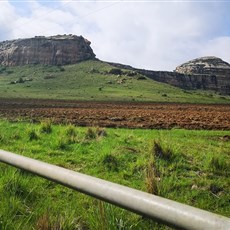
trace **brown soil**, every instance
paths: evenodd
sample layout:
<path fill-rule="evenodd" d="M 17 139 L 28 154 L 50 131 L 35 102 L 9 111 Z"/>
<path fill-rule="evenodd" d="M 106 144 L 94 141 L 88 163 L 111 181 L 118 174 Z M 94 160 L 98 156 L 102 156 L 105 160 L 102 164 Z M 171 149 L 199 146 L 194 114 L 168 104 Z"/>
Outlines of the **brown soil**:
<path fill-rule="evenodd" d="M 230 105 L 207 105 L 185 104 L 172 104 L 150 103 L 146 103 L 96 102 L 63 101 L 59 100 L 48 100 L 4 99 L 0 99 L 0 118 L 6 118 L 12 120 L 27 120 L 35 122 L 50 118 L 56 123 L 70 123 L 81 126 L 121 127 L 130 128 L 163 129 L 175 128 L 198 129 L 207 129 L 230 130 Z"/>

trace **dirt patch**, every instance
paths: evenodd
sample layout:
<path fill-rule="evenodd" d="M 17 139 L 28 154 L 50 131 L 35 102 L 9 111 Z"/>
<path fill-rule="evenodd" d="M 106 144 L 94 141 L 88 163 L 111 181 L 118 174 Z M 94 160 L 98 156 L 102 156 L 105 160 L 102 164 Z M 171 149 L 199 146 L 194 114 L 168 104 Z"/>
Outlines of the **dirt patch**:
<path fill-rule="evenodd" d="M 18 99 L 14 100 L 10 99 L 0 99 L 0 117 L 15 120 L 19 119 L 24 120 L 34 121 L 34 122 L 50 118 L 56 123 L 71 123 L 80 126 L 120 127 L 129 128 L 162 129 L 180 128 L 191 129 L 203 129 L 230 130 L 230 105 L 206 105 L 184 104 L 172 104 L 150 103 L 141 103 L 101 102 L 85 102 L 73 101 L 51 100 L 34 100 Z"/>

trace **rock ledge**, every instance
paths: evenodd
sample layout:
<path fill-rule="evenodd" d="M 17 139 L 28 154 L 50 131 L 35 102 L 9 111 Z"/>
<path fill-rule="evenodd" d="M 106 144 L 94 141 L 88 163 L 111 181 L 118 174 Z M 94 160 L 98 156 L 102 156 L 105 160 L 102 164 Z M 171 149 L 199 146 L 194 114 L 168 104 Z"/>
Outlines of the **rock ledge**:
<path fill-rule="evenodd" d="M 60 65 L 73 64 L 78 62 L 89 59 L 94 59 L 95 55 L 92 50 L 90 46 L 90 42 L 81 36 L 71 35 L 59 35 L 47 37 L 41 36 L 35 36 L 34 38 L 20 39 L 0 42 L 0 65 L 12 66 L 32 64 Z"/>

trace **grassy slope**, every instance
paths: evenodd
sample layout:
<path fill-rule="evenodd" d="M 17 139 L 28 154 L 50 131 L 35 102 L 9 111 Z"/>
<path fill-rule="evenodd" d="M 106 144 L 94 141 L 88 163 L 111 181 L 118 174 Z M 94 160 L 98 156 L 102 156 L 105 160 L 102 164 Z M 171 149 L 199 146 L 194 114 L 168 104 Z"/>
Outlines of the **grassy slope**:
<path fill-rule="evenodd" d="M 128 77 L 124 75 L 119 77 L 116 75 L 108 74 L 106 73 L 114 67 L 98 61 L 86 61 L 74 65 L 70 65 L 62 67 L 48 66 L 36 66 L 6 67 L 0 67 L 0 97 L 11 98 L 39 98 L 62 99 L 87 100 L 101 100 L 108 101 L 112 100 L 117 101 L 144 101 L 167 102 L 179 102 L 202 103 L 229 103 L 230 98 L 229 96 L 224 98 L 219 95 L 211 95 L 210 92 L 198 92 L 186 91 L 161 83 L 159 83 L 149 79 L 145 80 L 138 80 L 139 75 Z M 32 81 L 27 81 L 21 84 L 8 84 L 12 81 L 18 80 L 19 78 L 26 79 L 32 79 Z M 125 79 L 121 84 L 117 83 L 123 79 Z"/>
<path fill-rule="evenodd" d="M 97 136 L 98 131 L 87 128 L 68 126 L 51 126 L 51 132 L 45 133 L 49 123 L 40 124 L 20 123 L 12 123 L 0 120 L 0 149 L 4 149 L 64 167 L 145 191 L 152 190 L 149 185 L 153 185 L 155 194 L 228 216 L 230 216 L 229 193 L 230 195 L 229 178 L 230 154 L 229 156 L 230 142 L 225 139 L 230 135 L 230 131 L 208 131 L 164 130 L 146 130 L 106 129 L 103 136 Z M 149 220 L 95 200 L 79 193 L 55 184 L 4 164 L 0 164 L 0 229 L 56 229 L 60 226 L 64 229 L 76 229 L 79 225 L 94 229 L 152 229 L 155 224 Z M 157 150 L 153 151 L 153 145 L 154 141 L 161 145 L 164 151 L 172 156 L 164 158 Z M 156 171 L 152 173 L 153 165 Z M 155 229 L 162 229 L 159 225 Z"/>

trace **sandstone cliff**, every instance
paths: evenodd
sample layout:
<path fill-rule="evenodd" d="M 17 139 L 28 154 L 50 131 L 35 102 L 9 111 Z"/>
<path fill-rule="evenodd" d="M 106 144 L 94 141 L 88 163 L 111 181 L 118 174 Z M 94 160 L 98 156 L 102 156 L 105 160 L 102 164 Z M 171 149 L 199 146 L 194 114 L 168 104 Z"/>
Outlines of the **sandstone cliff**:
<path fill-rule="evenodd" d="M 165 83 L 188 90 L 197 89 L 208 90 L 212 90 L 225 95 L 230 95 L 230 65 L 219 58 L 213 57 L 202 57 L 185 63 L 177 67 L 174 72 L 166 71 L 156 71 L 141 69 L 133 68 L 133 67 L 116 63 L 109 63 L 119 68 L 123 68 L 132 70 L 144 75 L 154 80 Z"/>
<path fill-rule="evenodd" d="M 203 57 L 192 60 L 185 63 L 177 67 L 176 66 L 175 72 L 186 74 L 204 74 L 223 75 L 229 75 L 230 73 L 230 64 L 226 62 L 225 63 L 222 59 L 212 56 L 206 56 L 208 57 Z"/>
<path fill-rule="evenodd" d="M 59 35 L 55 36 L 47 37 L 41 36 L 37 36 L 33 38 L 12 40 L 10 41 L 5 41 L 0 43 L 0 65 L 14 66 L 18 65 L 35 64 L 59 65 L 72 64 L 81 61 L 95 58 L 93 51 L 90 46 L 90 42 L 81 36 L 71 35 Z"/>

